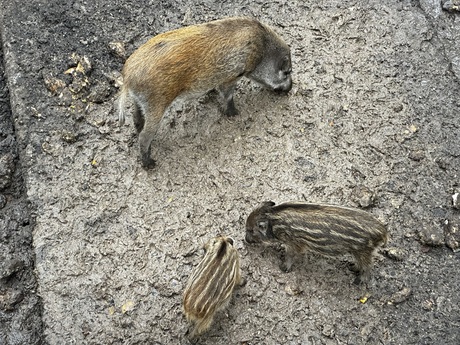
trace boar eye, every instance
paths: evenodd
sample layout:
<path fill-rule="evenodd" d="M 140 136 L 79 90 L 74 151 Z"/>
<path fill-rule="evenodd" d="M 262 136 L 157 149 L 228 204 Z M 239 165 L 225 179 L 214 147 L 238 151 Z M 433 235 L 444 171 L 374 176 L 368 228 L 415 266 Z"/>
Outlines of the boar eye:
<path fill-rule="evenodd" d="M 266 221 L 259 221 L 257 224 L 258 231 L 264 235 L 265 236 L 266 236 L 268 227 L 268 222 Z"/>
<path fill-rule="evenodd" d="M 234 242 L 234 241 L 231 237 L 227 237 L 227 242 L 233 246 Z"/>
<path fill-rule="evenodd" d="M 286 74 L 290 74 L 292 69 L 290 62 L 290 60 L 288 56 L 285 56 L 282 60 L 281 62 L 280 69 L 282 71 Z"/>

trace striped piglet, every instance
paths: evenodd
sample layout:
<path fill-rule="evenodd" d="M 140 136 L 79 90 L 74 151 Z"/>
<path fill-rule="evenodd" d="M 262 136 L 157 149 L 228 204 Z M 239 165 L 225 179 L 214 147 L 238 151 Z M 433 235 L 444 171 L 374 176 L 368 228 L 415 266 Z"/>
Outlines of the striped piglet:
<path fill-rule="evenodd" d="M 350 254 L 354 257 L 356 262 L 355 269 L 359 274 L 355 281 L 358 285 L 362 279 L 367 280 L 372 266 L 373 254 L 377 247 L 387 242 L 388 234 L 385 226 L 370 214 L 364 211 L 357 209 L 337 206 L 296 202 L 283 203 L 275 206 L 274 202 L 269 201 L 261 204 L 249 215 L 246 224 L 246 242 L 250 243 L 263 242 L 280 242 L 286 246 L 286 259 L 280 266 L 283 271 L 290 271 L 293 263 L 293 258 L 296 253 L 302 253 L 309 251 L 326 256 L 333 257 L 344 254 Z"/>
<path fill-rule="evenodd" d="M 212 323 L 215 313 L 227 306 L 231 298 L 235 286 L 244 284 L 241 276 L 238 253 L 236 249 L 233 245 L 234 241 L 231 237 L 219 236 L 208 241 L 204 247 L 206 253 L 202 260 L 192 273 L 189 279 L 183 295 L 183 311 L 188 321 L 194 323 L 194 329 L 191 334 L 191 338 L 198 336 L 207 331 Z"/>

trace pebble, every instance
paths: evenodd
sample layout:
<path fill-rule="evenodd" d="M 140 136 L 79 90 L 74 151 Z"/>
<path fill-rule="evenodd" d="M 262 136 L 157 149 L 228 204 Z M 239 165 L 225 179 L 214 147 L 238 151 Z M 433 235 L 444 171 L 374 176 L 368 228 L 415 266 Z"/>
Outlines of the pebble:
<path fill-rule="evenodd" d="M 460 243 L 460 222 L 457 217 L 457 219 L 452 218 L 451 220 L 447 220 L 446 219 L 444 228 L 445 238 L 445 242 L 446 246 L 453 250 L 455 252 L 459 251 Z"/>
<path fill-rule="evenodd" d="M 409 158 L 414 161 L 420 161 L 425 158 L 425 153 L 421 150 L 414 150 L 409 153 Z"/>
<path fill-rule="evenodd" d="M 357 186 L 353 189 L 351 197 L 353 201 L 357 203 L 358 203 L 361 208 L 367 208 L 373 206 L 374 204 L 375 197 L 373 192 L 367 187 L 363 186 Z"/>
<path fill-rule="evenodd" d="M 14 258 L 15 259 L 11 259 L 4 261 L 0 267 L 0 279 L 6 279 L 10 277 L 16 273 L 20 271 L 25 268 L 25 264 L 22 260 Z"/>
<path fill-rule="evenodd" d="M 404 287 L 404 288 L 397 292 L 392 295 L 387 302 L 388 304 L 393 305 L 399 304 L 407 300 L 411 294 L 411 289 L 407 287 Z"/>
<path fill-rule="evenodd" d="M 0 209 L 2 209 L 6 206 L 7 200 L 6 196 L 2 194 L 0 194 Z"/>
<path fill-rule="evenodd" d="M 453 194 L 452 197 L 452 205 L 454 209 L 460 209 L 460 204 L 459 195 L 460 193 L 456 192 L 458 193 Z"/>
<path fill-rule="evenodd" d="M 444 243 L 444 233 L 443 229 L 435 224 L 429 224 L 425 225 L 422 225 L 422 228 L 420 232 L 420 242 L 425 245 L 433 247 L 442 246 Z"/>
<path fill-rule="evenodd" d="M 288 295 L 293 296 L 299 295 L 302 291 L 298 285 L 294 283 L 288 283 L 285 287 L 284 289 L 285 291 Z"/>
<path fill-rule="evenodd" d="M 443 9 L 449 11 L 449 12 L 453 12 L 455 11 L 460 12 L 460 0 L 449 0 L 443 3 Z"/>
<path fill-rule="evenodd" d="M 65 142 L 69 143 L 70 144 L 76 142 L 77 138 L 75 134 L 75 133 L 72 132 L 67 130 L 63 130 L 61 134 L 61 139 Z"/>
<path fill-rule="evenodd" d="M 13 175 L 15 168 L 13 157 L 10 153 L 1 156 L 0 159 L 0 190 L 2 190 L 8 187 L 11 183 Z"/>
<path fill-rule="evenodd" d="M 23 292 L 21 291 L 22 290 L 9 288 L 0 292 L 0 310 L 9 311 L 15 310 L 14 309 L 15 305 L 23 300 L 24 296 Z"/>
<path fill-rule="evenodd" d="M 46 87 L 53 95 L 57 95 L 61 93 L 64 88 L 66 87 L 66 83 L 62 80 L 53 76 L 49 75 L 45 75 L 47 76 L 44 76 L 44 82 Z"/>
<path fill-rule="evenodd" d="M 124 46 L 123 42 L 119 41 L 109 42 L 109 49 L 111 52 L 113 54 L 118 57 L 125 59 L 127 54 L 126 55 L 126 50 Z"/>
<path fill-rule="evenodd" d="M 400 248 L 394 247 L 384 248 L 384 255 L 393 260 L 398 261 L 403 261 L 403 260 L 406 255 L 406 253 Z"/>

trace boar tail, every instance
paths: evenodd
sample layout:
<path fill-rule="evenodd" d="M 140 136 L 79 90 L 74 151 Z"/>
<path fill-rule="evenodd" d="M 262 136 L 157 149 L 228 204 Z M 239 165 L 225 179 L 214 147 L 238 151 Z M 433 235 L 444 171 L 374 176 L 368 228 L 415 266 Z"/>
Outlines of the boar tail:
<path fill-rule="evenodd" d="M 126 104 L 128 89 L 127 91 L 127 87 L 123 86 L 120 93 L 118 100 L 118 112 L 119 122 L 119 126 L 123 126 L 125 121 Z"/>

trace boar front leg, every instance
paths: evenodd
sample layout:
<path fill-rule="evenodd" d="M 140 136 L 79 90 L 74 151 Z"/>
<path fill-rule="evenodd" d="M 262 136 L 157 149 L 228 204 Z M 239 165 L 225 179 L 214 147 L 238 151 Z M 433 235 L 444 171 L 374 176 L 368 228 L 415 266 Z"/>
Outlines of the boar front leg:
<path fill-rule="evenodd" d="M 296 254 L 292 248 L 288 246 L 286 246 L 286 248 L 284 256 L 284 260 L 281 262 L 280 267 L 281 270 L 286 273 L 291 271 L 292 266 L 294 262 L 294 258 Z"/>
<path fill-rule="evenodd" d="M 373 256 L 374 248 L 368 248 L 370 249 L 360 251 L 360 252 L 353 253 L 356 262 L 352 267 L 352 271 L 354 271 L 357 275 L 354 281 L 354 284 L 358 285 L 362 283 L 367 283 L 370 279 L 370 271 L 372 267 L 373 260 Z"/>

